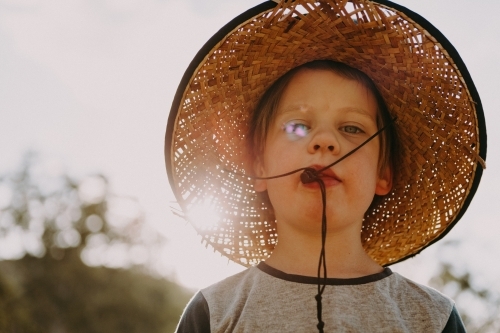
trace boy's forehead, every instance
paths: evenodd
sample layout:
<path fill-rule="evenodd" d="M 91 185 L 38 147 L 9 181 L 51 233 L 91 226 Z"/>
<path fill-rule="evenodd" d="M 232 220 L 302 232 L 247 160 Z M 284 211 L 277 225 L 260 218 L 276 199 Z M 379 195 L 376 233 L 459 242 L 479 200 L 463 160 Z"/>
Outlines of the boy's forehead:
<path fill-rule="evenodd" d="M 332 70 L 326 69 L 314 69 L 302 68 L 294 74 L 283 91 L 277 107 L 277 111 L 276 115 L 299 114 L 309 114 L 317 109 L 323 98 L 329 102 L 340 108 L 343 114 L 355 114 L 375 119 L 378 107 L 374 93 L 360 81 L 350 78 L 348 78 Z"/>

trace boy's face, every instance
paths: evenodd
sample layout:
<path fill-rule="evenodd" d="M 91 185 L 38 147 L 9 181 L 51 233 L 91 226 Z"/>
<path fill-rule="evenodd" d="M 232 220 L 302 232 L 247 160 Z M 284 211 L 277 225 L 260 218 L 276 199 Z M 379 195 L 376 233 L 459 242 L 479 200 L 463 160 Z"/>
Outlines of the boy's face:
<path fill-rule="evenodd" d="M 305 167 L 312 167 L 318 169 L 334 162 L 361 144 L 369 137 L 377 131 L 377 114 L 375 98 L 358 82 L 345 79 L 331 71 L 304 69 L 295 75 L 282 95 L 276 116 L 268 131 L 264 153 L 261 159 L 255 166 L 257 175 L 265 177 L 269 177 Z M 343 161 L 327 170 L 322 178 L 326 186 L 328 229 L 332 230 L 350 225 L 359 232 L 364 214 L 370 205 L 375 194 L 386 195 L 391 189 L 390 170 L 383 171 L 380 175 L 378 165 L 380 144 L 379 139 L 375 138 Z M 304 231 L 317 233 L 321 222 L 322 205 L 320 188 L 316 182 L 311 184 L 301 184 L 299 172 L 289 176 L 270 180 L 256 180 L 255 187 L 256 191 L 267 191 L 279 225 L 285 224 L 299 228 Z"/>

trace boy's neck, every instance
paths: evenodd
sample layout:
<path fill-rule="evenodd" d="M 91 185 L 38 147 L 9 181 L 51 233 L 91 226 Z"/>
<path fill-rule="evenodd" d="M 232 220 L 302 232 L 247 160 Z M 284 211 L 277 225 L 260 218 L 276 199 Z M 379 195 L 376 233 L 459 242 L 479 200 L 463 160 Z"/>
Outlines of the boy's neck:
<path fill-rule="evenodd" d="M 352 230 L 342 230 L 328 233 L 325 247 L 326 252 L 327 272 L 328 277 L 335 278 L 352 278 L 364 276 L 381 272 L 383 268 L 367 255 L 362 246 L 359 230 L 353 234 Z M 292 230 L 278 230 L 279 236 L 278 243 L 270 257 L 266 260 L 266 264 L 285 273 L 308 276 L 317 276 L 318 264 L 321 248 L 321 239 L 320 235 L 313 235 L 296 232 Z"/>

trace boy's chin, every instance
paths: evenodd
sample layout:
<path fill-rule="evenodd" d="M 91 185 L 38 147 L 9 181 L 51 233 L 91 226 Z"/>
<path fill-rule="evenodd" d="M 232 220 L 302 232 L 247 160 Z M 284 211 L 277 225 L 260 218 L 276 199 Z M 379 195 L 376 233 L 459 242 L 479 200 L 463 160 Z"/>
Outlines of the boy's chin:
<path fill-rule="evenodd" d="M 352 211 L 346 210 L 340 207 L 330 207 L 327 205 L 326 215 L 327 221 L 327 228 L 348 224 L 356 223 L 361 226 L 363 219 L 364 215 L 358 216 L 353 216 Z M 320 202 L 319 204 L 292 215 L 291 217 L 299 221 L 306 221 L 305 223 L 309 225 L 321 226 L 323 214 L 322 216 L 322 203 Z"/>

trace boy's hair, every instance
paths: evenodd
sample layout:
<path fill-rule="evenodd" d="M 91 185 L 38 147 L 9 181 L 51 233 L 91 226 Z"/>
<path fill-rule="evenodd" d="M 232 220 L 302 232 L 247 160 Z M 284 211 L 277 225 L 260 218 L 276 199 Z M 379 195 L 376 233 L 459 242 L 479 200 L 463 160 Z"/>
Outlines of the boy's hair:
<path fill-rule="evenodd" d="M 261 158 L 265 148 L 267 133 L 270 125 L 274 121 L 281 98 L 290 81 L 301 71 L 305 69 L 314 70 L 328 70 L 346 79 L 358 82 L 370 92 L 376 100 L 377 108 L 377 126 L 379 129 L 393 122 L 384 99 L 373 82 L 366 74 L 361 71 L 342 63 L 329 60 L 316 60 L 294 68 L 286 73 L 273 83 L 266 91 L 259 101 L 251 116 L 249 127 L 248 140 L 252 157 L 254 161 Z M 400 158 L 398 134 L 394 125 L 389 125 L 380 135 L 379 174 L 389 167 L 394 180 Z"/>

